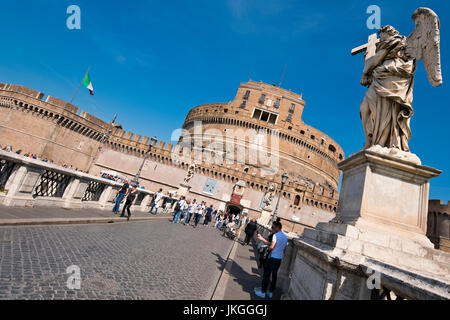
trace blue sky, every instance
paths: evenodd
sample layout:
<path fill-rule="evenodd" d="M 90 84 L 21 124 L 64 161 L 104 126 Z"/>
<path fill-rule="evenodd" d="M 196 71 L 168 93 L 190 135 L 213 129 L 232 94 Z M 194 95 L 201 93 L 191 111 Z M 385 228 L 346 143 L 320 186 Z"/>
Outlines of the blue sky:
<path fill-rule="evenodd" d="M 108 121 L 118 112 L 118 121 L 127 130 L 169 141 L 173 130 L 180 127 L 188 111 L 196 105 L 217 102 L 227 102 L 233 99 L 239 84 L 250 79 L 278 84 L 285 65 L 287 70 L 282 87 L 303 94 L 306 104 L 303 120 L 334 138 L 343 148 L 347 155 L 360 150 L 364 142 L 362 125 L 359 116 L 359 106 L 366 89 L 359 84 L 363 66 L 362 56 L 351 57 L 349 50 L 364 43 L 374 30 L 369 30 L 365 24 L 369 16 L 366 12 L 368 5 L 378 5 L 381 9 L 381 25 L 392 24 L 405 36 L 415 28 L 410 15 L 420 6 L 430 7 L 439 15 L 441 22 L 441 56 L 445 84 L 436 89 L 429 84 L 422 62 L 416 76 L 414 103 L 415 114 L 411 121 L 413 135 L 410 143 L 411 151 L 417 154 L 424 164 L 444 171 L 441 177 L 432 180 L 430 198 L 450 200 L 450 150 L 446 143 L 449 137 L 448 124 L 450 113 L 446 73 L 450 57 L 450 3 L 444 0 L 408 1 L 316 1 L 238 0 L 146 1 L 142 0 L 116 1 L 47 0 L 32 1 L 1 0 L 0 23 L 2 34 L 2 49 L 0 53 L 0 82 L 20 84 L 69 101 L 87 69 L 91 67 L 90 75 L 96 94 L 93 98 L 83 87 L 74 102 L 79 108 Z M 75 4 L 81 8 L 81 30 L 70 30 L 66 28 L 67 6 Z"/>

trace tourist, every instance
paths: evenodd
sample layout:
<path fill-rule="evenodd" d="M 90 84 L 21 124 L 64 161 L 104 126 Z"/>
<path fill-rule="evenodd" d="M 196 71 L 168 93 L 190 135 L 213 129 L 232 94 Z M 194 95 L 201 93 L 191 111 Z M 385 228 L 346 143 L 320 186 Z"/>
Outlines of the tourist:
<path fill-rule="evenodd" d="M 216 209 L 215 208 L 212 214 L 212 220 L 217 220 L 217 218 L 218 210 Z"/>
<path fill-rule="evenodd" d="M 168 213 L 170 209 L 170 208 L 172 205 L 173 200 L 170 196 L 170 193 L 168 193 L 169 196 L 167 197 L 163 213 Z"/>
<path fill-rule="evenodd" d="M 154 196 L 151 207 L 149 213 L 152 213 L 154 207 L 155 208 L 156 208 L 154 215 L 157 215 L 158 209 L 160 204 L 159 203 L 163 196 L 163 192 L 162 194 L 163 189 L 161 188 Z"/>
<path fill-rule="evenodd" d="M 132 206 L 137 195 L 137 191 L 135 186 L 132 186 L 130 193 L 129 191 L 128 193 L 125 204 L 123 208 L 122 213 L 120 217 L 124 217 L 125 211 L 126 209 L 128 213 L 127 221 L 128 220 L 129 222 L 131 215 L 130 207 Z"/>
<path fill-rule="evenodd" d="M 255 219 L 253 219 L 247 224 L 244 230 L 245 234 L 245 239 L 243 245 L 249 245 L 249 243 L 253 236 L 255 231 L 257 230 L 257 224 Z"/>
<path fill-rule="evenodd" d="M 195 212 L 196 208 L 197 208 L 196 199 L 194 199 L 189 205 L 187 212 L 185 222 L 184 220 L 184 225 L 190 224 L 189 223 L 192 216 Z"/>
<path fill-rule="evenodd" d="M 211 204 L 209 208 L 206 208 L 205 213 L 205 218 L 203 224 L 207 226 L 210 221 L 211 221 L 213 212 L 214 211 L 213 204 L 212 206 Z"/>
<path fill-rule="evenodd" d="M 262 283 L 262 288 L 255 288 L 254 292 L 257 296 L 261 298 L 265 298 L 267 293 L 268 298 L 272 298 L 274 292 L 276 287 L 277 278 L 277 274 L 283 257 L 285 253 L 288 240 L 286 236 L 282 231 L 282 225 L 279 218 L 272 225 L 272 230 L 274 234 L 270 242 L 262 237 L 259 233 L 258 236 L 258 240 L 262 241 L 265 245 L 270 245 L 268 249 L 270 253 L 268 258 L 264 266 L 264 271 Z M 268 287 L 270 282 L 270 288 Z"/>
<path fill-rule="evenodd" d="M 187 211 L 189 207 L 189 204 L 190 202 L 186 200 L 182 209 L 181 208 L 181 213 L 179 219 L 179 221 L 182 221 L 186 215 Z"/>
<path fill-rule="evenodd" d="M 219 211 L 221 212 L 217 215 L 216 220 L 215 228 L 220 229 L 221 224 L 223 223 L 224 215 L 222 211 Z"/>
<path fill-rule="evenodd" d="M 201 202 L 201 204 L 197 206 L 197 208 L 195 218 L 194 227 L 196 228 L 198 225 L 201 219 L 205 209 L 205 203 L 203 202 Z"/>
<path fill-rule="evenodd" d="M 125 178 L 125 181 L 123 185 L 119 191 L 116 198 L 116 202 L 114 207 L 113 210 L 114 214 L 116 214 L 118 213 L 120 209 L 120 205 L 123 199 L 128 195 L 129 189 L 129 185 L 127 180 Z"/>
<path fill-rule="evenodd" d="M 175 212 L 174 217 L 172 221 L 174 223 L 178 223 L 180 219 L 181 214 L 183 211 L 185 207 L 186 202 L 184 196 L 182 196 L 180 200 L 175 207 Z"/>

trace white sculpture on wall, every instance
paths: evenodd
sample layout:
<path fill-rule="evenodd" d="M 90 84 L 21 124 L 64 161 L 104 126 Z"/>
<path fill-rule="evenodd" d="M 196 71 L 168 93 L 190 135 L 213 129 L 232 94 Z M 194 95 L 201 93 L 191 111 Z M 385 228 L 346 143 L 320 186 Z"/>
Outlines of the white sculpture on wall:
<path fill-rule="evenodd" d="M 265 192 L 264 197 L 264 208 L 270 208 L 274 197 L 275 195 L 276 188 L 276 184 L 274 183 L 270 183 L 268 190 Z"/>
<path fill-rule="evenodd" d="M 184 179 L 184 184 L 188 184 L 189 182 L 193 177 L 195 173 L 195 167 L 196 169 L 195 163 L 191 163 L 188 168 L 188 170 L 185 178 Z"/>

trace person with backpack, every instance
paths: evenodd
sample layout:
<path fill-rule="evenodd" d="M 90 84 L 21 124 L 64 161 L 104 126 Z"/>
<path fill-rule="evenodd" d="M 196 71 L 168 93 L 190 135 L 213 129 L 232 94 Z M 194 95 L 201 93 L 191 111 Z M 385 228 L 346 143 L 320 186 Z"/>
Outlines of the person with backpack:
<path fill-rule="evenodd" d="M 137 195 L 137 191 L 135 186 L 132 186 L 131 191 L 128 193 L 125 204 L 123 208 L 122 213 L 120 217 L 125 217 L 125 210 L 127 210 L 128 214 L 127 220 L 129 221 L 131 216 L 131 212 L 130 209 L 135 200 Z"/>
<path fill-rule="evenodd" d="M 174 223 L 178 223 L 180 219 L 181 214 L 184 209 L 184 205 L 186 204 L 185 198 L 183 195 L 180 200 L 177 204 L 176 204 L 174 212 L 175 211 L 174 217 L 172 221 Z"/>
<path fill-rule="evenodd" d="M 255 288 L 254 291 L 257 296 L 261 298 L 265 298 L 266 294 L 271 299 L 276 288 L 277 274 L 281 264 L 283 256 L 284 256 L 288 242 L 286 235 L 282 231 L 282 225 L 279 218 L 272 224 L 272 229 L 273 235 L 271 240 L 265 239 L 258 233 L 258 240 L 262 241 L 264 244 L 269 245 L 268 251 L 269 253 L 268 257 L 264 265 L 264 271 L 261 288 Z"/>

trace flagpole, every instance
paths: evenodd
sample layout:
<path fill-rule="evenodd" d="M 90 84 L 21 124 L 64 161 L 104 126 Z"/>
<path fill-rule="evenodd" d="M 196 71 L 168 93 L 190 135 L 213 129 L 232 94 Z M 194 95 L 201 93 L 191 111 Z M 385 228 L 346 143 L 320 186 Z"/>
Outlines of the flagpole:
<path fill-rule="evenodd" d="M 90 70 L 90 66 L 88 69 L 89 70 L 87 70 L 85 75 L 79 85 L 77 89 L 70 102 L 71 105 L 80 88 L 86 76 Z"/>

